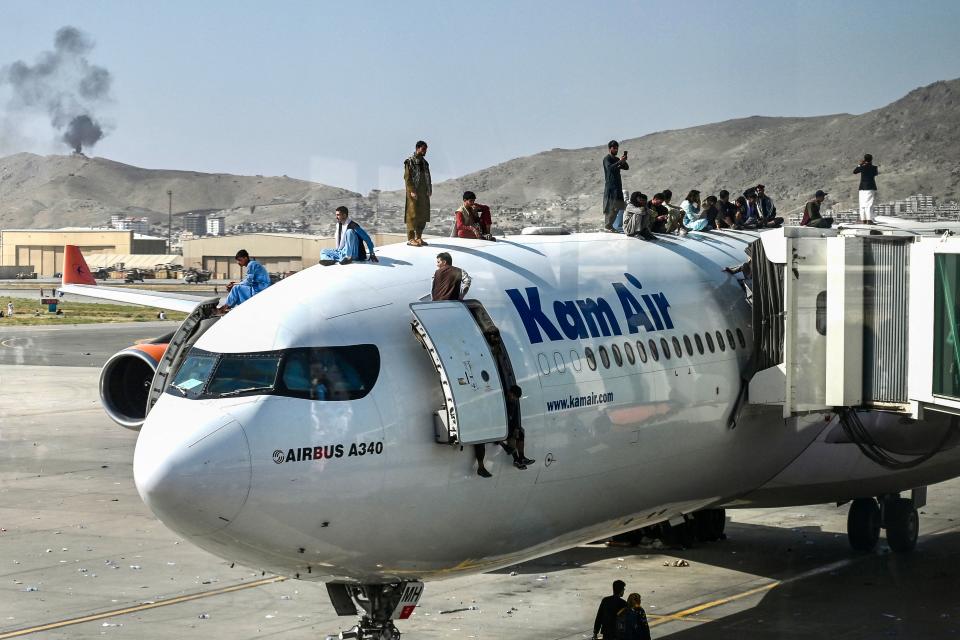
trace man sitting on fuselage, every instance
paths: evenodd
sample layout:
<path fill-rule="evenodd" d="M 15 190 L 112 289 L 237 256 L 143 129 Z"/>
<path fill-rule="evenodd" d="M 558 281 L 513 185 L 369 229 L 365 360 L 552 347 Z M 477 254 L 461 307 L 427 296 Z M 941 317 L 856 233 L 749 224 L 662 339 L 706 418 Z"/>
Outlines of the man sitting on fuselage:
<path fill-rule="evenodd" d="M 368 233 L 357 223 L 350 219 L 347 207 L 341 206 L 336 208 L 335 213 L 337 224 L 337 247 L 333 249 L 325 249 L 321 251 L 319 264 L 323 265 L 342 264 L 348 264 L 353 261 L 367 261 L 377 263 L 378 259 L 374 252 L 374 244 Z M 365 248 L 364 243 L 369 249 L 369 255 Z"/>
<path fill-rule="evenodd" d="M 228 295 L 225 304 L 217 308 L 215 314 L 221 315 L 268 287 L 271 283 L 269 274 L 261 264 L 250 257 L 246 249 L 240 249 L 235 256 L 237 264 L 247 269 L 246 276 L 241 283 L 231 282 L 227 284 Z"/>

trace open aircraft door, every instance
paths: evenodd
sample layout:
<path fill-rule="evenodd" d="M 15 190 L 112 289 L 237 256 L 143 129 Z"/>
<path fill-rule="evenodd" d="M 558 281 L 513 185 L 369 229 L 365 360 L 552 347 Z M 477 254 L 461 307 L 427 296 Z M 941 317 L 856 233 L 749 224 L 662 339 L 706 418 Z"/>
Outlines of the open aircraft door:
<path fill-rule="evenodd" d="M 445 405 L 437 414 L 437 441 L 446 443 L 473 444 L 501 441 L 507 437 L 508 427 L 504 387 L 497 361 L 484 334 L 467 305 L 460 301 L 415 302 L 409 306 L 415 318 L 413 328 L 431 357 L 439 374 Z"/>

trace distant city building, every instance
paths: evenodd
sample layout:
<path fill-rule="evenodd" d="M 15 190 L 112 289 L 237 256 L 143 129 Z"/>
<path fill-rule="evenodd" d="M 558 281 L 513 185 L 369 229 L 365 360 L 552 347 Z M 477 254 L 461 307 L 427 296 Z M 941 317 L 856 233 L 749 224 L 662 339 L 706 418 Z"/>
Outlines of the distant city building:
<path fill-rule="evenodd" d="M 136 218 L 116 214 L 111 215 L 110 226 L 114 229 L 124 231 L 133 231 L 140 234 L 149 234 L 150 230 L 150 223 L 148 219 L 144 217 Z"/>
<path fill-rule="evenodd" d="M 226 234 L 225 217 L 221 216 L 216 217 L 208 217 L 206 220 L 206 235 L 222 236 Z"/>
<path fill-rule="evenodd" d="M 205 214 L 195 213 L 188 213 L 183 216 L 183 230 L 191 233 L 199 237 L 206 235 L 207 231 L 207 217 Z"/>

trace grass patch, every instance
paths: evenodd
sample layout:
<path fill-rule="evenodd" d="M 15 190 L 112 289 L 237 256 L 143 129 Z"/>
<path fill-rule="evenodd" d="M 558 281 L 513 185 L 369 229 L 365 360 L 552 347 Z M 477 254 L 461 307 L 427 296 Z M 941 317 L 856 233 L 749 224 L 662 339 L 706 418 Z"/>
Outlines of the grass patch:
<path fill-rule="evenodd" d="M 49 312 L 46 305 L 41 304 L 38 299 L 22 298 L 1 298 L 0 309 L 5 317 L 0 318 L 0 327 L 9 326 L 134 322 L 145 322 L 158 320 L 158 308 L 116 304 L 60 302 L 58 307 L 63 313 L 59 315 Z M 182 312 L 164 311 L 168 320 L 182 321 L 188 315 Z M 8 301 L 14 303 L 14 317 L 6 317 Z"/>

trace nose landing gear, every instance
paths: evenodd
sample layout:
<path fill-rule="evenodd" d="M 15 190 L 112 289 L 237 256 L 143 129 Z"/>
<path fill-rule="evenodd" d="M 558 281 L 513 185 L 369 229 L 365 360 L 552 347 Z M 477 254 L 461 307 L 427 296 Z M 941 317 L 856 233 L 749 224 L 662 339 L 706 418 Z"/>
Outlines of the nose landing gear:
<path fill-rule="evenodd" d="M 847 524 L 849 541 L 852 548 L 858 551 L 869 552 L 875 548 L 879 540 L 881 527 L 886 530 L 887 543 L 892 551 L 899 553 L 910 552 L 916 547 L 919 531 L 919 519 L 915 501 L 911 498 L 902 498 L 895 495 L 878 498 L 859 498 L 852 501 L 848 516 Z"/>
<path fill-rule="evenodd" d="M 354 627 L 335 636 L 328 636 L 328 640 L 340 639 L 375 640 L 400 640 L 401 634 L 393 623 L 393 616 L 406 620 L 411 615 L 416 606 L 423 591 L 423 582 L 399 582 L 401 583 L 366 585 L 353 585 L 330 583 L 326 585 L 331 600 L 338 615 L 357 615 L 358 609 L 363 611 L 359 622 Z"/>

